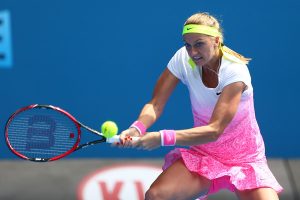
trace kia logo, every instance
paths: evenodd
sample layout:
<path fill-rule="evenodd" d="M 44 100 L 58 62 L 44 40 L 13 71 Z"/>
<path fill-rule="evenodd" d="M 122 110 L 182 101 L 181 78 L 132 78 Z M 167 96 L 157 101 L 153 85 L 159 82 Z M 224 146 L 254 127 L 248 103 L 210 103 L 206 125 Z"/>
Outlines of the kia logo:
<path fill-rule="evenodd" d="M 81 200 L 144 200 L 144 195 L 145 193 L 152 183 L 162 171 L 160 167 L 148 165 L 139 165 L 141 164 L 134 165 L 122 165 L 107 167 L 94 172 L 83 179 L 80 184 L 78 190 L 78 199 Z"/>

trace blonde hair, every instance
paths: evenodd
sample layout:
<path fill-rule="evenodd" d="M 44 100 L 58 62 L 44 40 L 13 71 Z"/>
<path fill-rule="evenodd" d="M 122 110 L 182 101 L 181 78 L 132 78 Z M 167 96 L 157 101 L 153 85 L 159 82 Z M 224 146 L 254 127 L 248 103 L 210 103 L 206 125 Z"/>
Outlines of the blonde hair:
<path fill-rule="evenodd" d="M 240 54 L 225 46 L 224 45 L 224 39 L 222 27 L 220 25 L 219 21 L 214 17 L 208 13 L 206 12 L 201 12 L 203 13 L 198 13 L 194 14 L 188 18 L 184 24 L 185 25 L 192 24 L 196 24 L 209 26 L 218 29 L 221 34 L 220 41 L 221 44 L 220 48 L 227 53 L 232 55 L 236 57 L 243 62 L 243 63 L 248 64 L 251 59 L 252 58 L 247 58 Z"/>

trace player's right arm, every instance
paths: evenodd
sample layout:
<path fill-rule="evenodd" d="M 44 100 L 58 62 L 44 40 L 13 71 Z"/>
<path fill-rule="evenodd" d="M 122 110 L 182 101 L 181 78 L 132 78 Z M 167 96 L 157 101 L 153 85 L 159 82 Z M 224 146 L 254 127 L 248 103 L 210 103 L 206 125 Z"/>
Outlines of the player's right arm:
<path fill-rule="evenodd" d="M 150 102 L 144 105 L 137 120 L 141 122 L 145 125 L 146 128 L 148 128 L 160 117 L 169 98 L 179 81 L 179 79 L 170 72 L 168 68 L 166 68 L 161 75 L 158 80 L 155 86 Z M 133 136 L 139 136 L 139 132 L 134 128 L 130 128 L 122 132 L 120 137 L 123 142 L 124 138 L 128 135 Z"/>

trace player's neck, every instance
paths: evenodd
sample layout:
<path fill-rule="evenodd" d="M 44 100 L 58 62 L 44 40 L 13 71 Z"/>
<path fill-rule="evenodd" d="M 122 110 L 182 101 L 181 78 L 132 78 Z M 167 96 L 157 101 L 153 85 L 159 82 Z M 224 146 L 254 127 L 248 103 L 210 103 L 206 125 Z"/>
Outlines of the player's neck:
<path fill-rule="evenodd" d="M 207 64 L 203 65 L 204 68 L 217 72 L 218 72 L 219 69 L 221 64 L 222 54 L 220 51 L 217 51 L 215 55 Z"/>
<path fill-rule="evenodd" d="M 220 66 L 221 66 L 221 61 L 222 57 L 220 56 L 215 56 L 210 62 L 203 66 L 205 68 L 203 69 L 208 69 L 210 71 L 215 72 L 213 73 L 218 74 Z"/>

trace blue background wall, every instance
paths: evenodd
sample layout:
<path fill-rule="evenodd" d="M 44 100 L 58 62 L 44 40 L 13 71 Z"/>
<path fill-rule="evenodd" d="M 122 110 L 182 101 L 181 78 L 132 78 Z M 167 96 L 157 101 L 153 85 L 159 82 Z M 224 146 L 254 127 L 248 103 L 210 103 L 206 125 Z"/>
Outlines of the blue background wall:
<path fill-rule="evenodd" d="M 298 36 L 300 31 L 300 1 L 292 0 L 280 1 L 276 0 L 270 1 L 239 1 L 235 0 L 225 1 L 205 0 L 165 1 L 158 0 L 146 1 L 110 1 L 88 0 L 84 1 L 58 0 L 47 1 L 31 0 L 24 1 L 14 0 L 0 0 L 0 10 L 9 10 L 11 17 L 12 47 L 14 60 L 11 68 L 0 67 L 0 125 L 3 130 L 6 121 L 10 114 L 20 107 L 35 103 L 55 105 L 64 108 L 85 124 L 98 129 L 102 122 L 109 119 L 117 122 L 121 130 L 127 128 L 137 117 L 141 108 L 150 98 L 154 84 L 171 57 L 182 45 L 181 32 L 185 19 L 195 12 L 208 12 L 221 19 L 225 34 L 225 44 L 246 56 L 253 58 L 249 66 L 255 91 L 256 114 L 266 145 L 267 157 L 299 157 L 299 108 L 298 104 L 299 80 L 298 48 L 300 44 Z M 150 130 L 156 130 L 167 128 L 179 129 L 192 127 L 192 118 L 188 94 L 186 89 L 181 83 L 170 99 L 161 118 Z M 98 145 L 75 153 L 71 157 L 126 157 L 163 156 L 170 148 L 164 148 L 150 152 L 113 148 Z M 0 158 L 10 158 L 14 157 L 7 148 L 3 136 L 0 142 Z M 90 134 L 85 138 L 90 140 Z"/>

